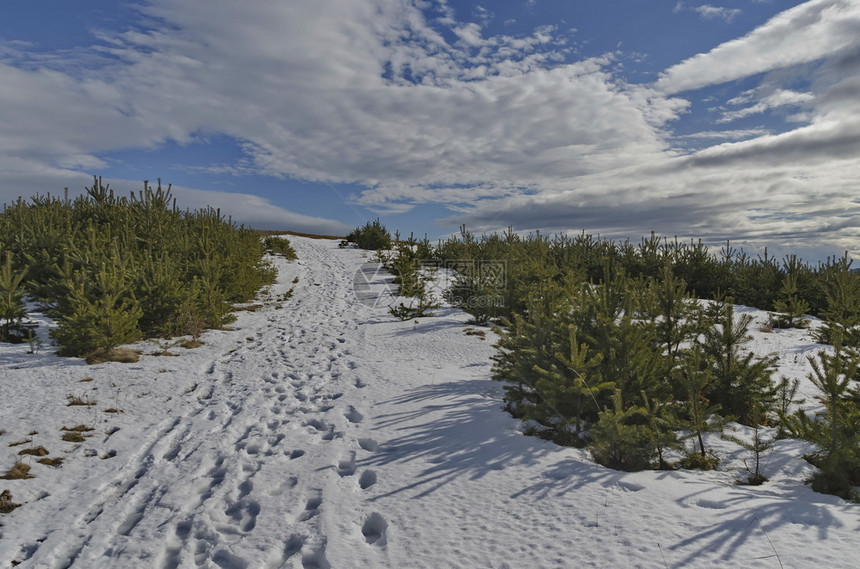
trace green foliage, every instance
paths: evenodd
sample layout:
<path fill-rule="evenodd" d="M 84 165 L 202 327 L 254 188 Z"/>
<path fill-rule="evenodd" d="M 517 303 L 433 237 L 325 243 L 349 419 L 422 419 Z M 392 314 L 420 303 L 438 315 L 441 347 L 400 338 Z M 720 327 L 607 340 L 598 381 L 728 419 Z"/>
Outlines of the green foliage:
<path fill-rule="evenodd" d="M 722 423 L 719 419 L 712 420 L 720 409 L 718 405 L 712 403 L 705 395 L 713 381 L 713 375 L 705 360 L 704 355 L 700 349 L 696 348 L 685 354 L 680 366 L 676 370 L 678 382 L 684 393 L 685 426 L 690 432 L 690 438 L 695 438 L 693 452 L 698 443 L 698 453 L 702 459 L 707 459 L 708 455 L 704 442 L 703 434 L 709 432 L 717 432 L 722 430 Z M 686 462 L 682 461 L 682 467 Z M 700 468 L 700 465 L 692 468 Z"/>
<path fill-rule="evenodd" d="M 860 496 L 855 488 L 860 484 L 860 459 L 856 448 L 842 448 L 823 456 L 813 456 L 807 457 L 811 463 L 817 466 L 821 471 L 813 475 L 811 482 L 812 489 L 818 492 L 836 495 L 846 500 L 860 503 Z"/>
<path fill-rule="evenodd" d="M 767 421 L 767 409 L 763 404 L 757 403 L 752 406 L 751 419 L 753 433 L 751 439 L 744 439 L 734 435 L 724 435 L 725 439 L 733 442 L 750 452 L 753 456 L 753 467 L 752 469 L 744 458 L 744 464 L 749 474 L 746 481 L 738 481 L 738 483 L 750 485 L 760 485 L 768 480 L 761 470 L 762 455 L 772 449 L 776 437 L 766 437 L 761 424 Z"/>
<path fill-rule="evenodd" d="M 602 355 L 598 369 L 600 376 L 604 382 L 611 382 L 620 390 L 625 407 L 638 401 L 642 392 L 659 399 L 669 394 L 670 387 L 666 380 L 668 364 L 658 346 L 656 322 L 640 318 L 639 286 L 620 272 L 605 283 L 592 286 L 580 286 L 578 295 L 569 296 L 570 307 L 565 309 L 592 351 Z"/>
<path fill-rule="evenodd" d="M 528 406 L 523 409 L 523 419 L 536 421 L 547 428 L 553 439 L 578 441 L 582 436 L 583 424 L 587 421 L 594 422 L 595 414 L 601 410 L 597 398 L 612 392 L 615 384 L 602 382 L 597 369 L 602 358 L 600 354 L 589 354 L 588 344 L 579 342 L 576 326 L 571 324 L 568 331 L 569 341 L 569 348 L 565 354 L 560 352 L 555 355 L 558 364 L 552 363 L 548 369 L 542 369 L 538 364 L 533 368 L 536 374 L 533 390 L 541 404 Z"/>
<path fill-rule="evenodd" d="M 22 271 L 17 271 L 13 269 L 11 252 L 6 252 L 3 262 L 0 266 L 0 319 L 2 323 L 0 327 L 0 341 L 10 341 L 24 338 L 20 329 L 20 322 L 26 314 L 24 303 L 24 292 L 22 283 L 26 273 Z M 0 254 L 4 253 L 0 246 Z"/>
<path fill-rule="evenodd" d="M 420 251 L 416 248 L 414 240 L 410 237 L 410 241 L 398 242 L 396 255 L 386 257 L 379 255 L 382 259 L 387 270 L 395 276 L 394 282 L 399 285 L 398 296 L 414 298 L 409 304 L 401 303 L 397 306 L 389 308 L 389 312 L 400 320 L 432 316 L 430 311 L 439 307 L 432 293 L 428 290 L 427 284 L 434 277 L 432 268 L 423 267 L 421 263 L 423 259 L 418 257 Z"/>
<path fill-rule="evenodd" d="M 790 255 L 780 263 L 766 251 L 754 258 L 727 243 L 714 255 L 700 242 L 671 241 L 653 234 L 635 246 L 629 242 L 618 243 L 588 235 L 547 237 L 538 233 L 523 236 L 507 231 L 478 238 L 462 227 L 459 235 L 440 243 L 435 252 L 440 265 L 454 268 L 457 275 L 445 298 L 456 302 L 482 322 L 494 318 L 499 339 L 492 377 L 504 383 L 505 407 L 514 415 L 528 422 L 528 431 L 567 445 L 589 440 L 596 461 L 619 469 L 670 468 L 663 451 L 679 447 L 678 433 L 686 432 L 694 442 L 678 465 L 689 468 L 714 469 L 719 461 L 705 446 L 705 433 L 720 432 L 729 417 L 753 428 L 752 442 L 742 441 L 753 456 L 747 484 L 764 481 L 759 460 L 773 442 L 762 434 L 762 425 L 773 426 L 777 417 L 787 416 L 797 403 L 797 380 L 772 381 L 776 357 L 757 357 L 746 348 L 752 316 L 734 314 L 734 302 L 776 312 L 777 326 L 803 326 L 807 313 L 828 317 L 822 333 L 843 343 L 857 345 L 860 338 L 860 273 L 851 272 L 848 257 L 813 268 Z M 502 290 L 481 279 L 481 262 L 500 262 L 507 268 Z M 491 312 L 474 308 L 474 300 L 495 295 L 505 300 Z M 856 448 L 844 444 L 827 464 L 849 464 Z M 855 410 L 860 395 L 855 387 L 841 404 Z M 719 299 L 706 307 L 697 298 Z M 828 470 L 828 485 L 840 478 Z M 805 426 L 821 423 L 809 418 Z M 789 430 L 781 424 L 780 436 Z"/>
<path fill-rule="evenodd" d="M 619 272 L 646 281 L 653 279 L 654 285 L 677 289 L 681 281 L 688 296 L 695 298 L 716 298 L 728 295 L 737 303 L 766 310 L 784 311 L 794 325 L 803 322 L 804 314 L 821 315 L 827 306 L 824 282 L 840 269 L 837 260 L 814 268 L 789 255 L 781 264 L 765 250 L 762 255 L 752 257 L 728 243 L 714 254 L 700 241 L 683 242 L 659 237 L 653 233 L 636 247 L 627 241 L 618 243 L 583 233 L 574 237 L 559 235 L 549 238 L 539 233 L 522 236 L 510 231 L 477 237 L 461 226 L 460 234 L 441 242 L 434 253 L 440 261 L 469 266 L 468 262 L 497 261 L 506 263 L 506 283 L 502 291 L 491 291 L 504 299 L 494 317 L 509 317 L 525 309 L 525 298 L 533 284 L 548 280 L 561 281 L 574 272 L 588 282 L 596 284 Z M 474 286 L 474 275 L 465 274 L 461 289 L 453 297 L 466 298 L 487 293 Z M 855 280 L 860 278 L 860 273 L 851 273 Z M 463 307 L 471 312 L 469 304 L 463 302 Z M 776 310 L 776 302 L 784 303 Z"/>
<path fill-rule="evenodd" d="M 715 455 L 708 453 L 703 454 L 703 453 L 693 450 L 686 453 L 678 462 L 678 466 L 681 468 L 691 470 L 702 470 L 706 471 L 711 470 L 715 470 L 719 463 L 719 459 Z"/>
<path fill-rule="evenodd" d="M 783 282 L 779 292 L 779 297 L 774 303 L 774 307 L 777 313 L 771 316 L 771 323 L 774 328 L 804 328 L 808 325 L 808 321 L 803 316 L 809 312 L 809 303 L 798 296 L 797 279 L 796 275 L 792 274 L 787 274 Z"/>
<path fill-rule="evenodd" d="M 851 270 L 852 261 L 848 258 L 847 253 L 837 260 L 831 259 L 823 268 L 823 288 L 826 300 L 826 308 L 822 314 L 825 319 L 825 324 L 817 331 L 816 338 L 819 343 L 834 344 L 839 343 L 845 346 L 860 348 L 860 272 Z"/>
<path fill-rule="evenodd" d="M 619 409 L 624 412 L 633 407 L 644 409 L 649 418 L 648 429 L 656 450 L 671 446 L 666 440 L 655 437 L 655 433 L 664 433 L 658 426 L 674 421 L 668 401 L 672 391 L 667 381 L 668 362 L 658 348 L 656 323 L 640 319 L 636 293 L 640 289 L 622 274 L 617 274 L 606 284 L 586 285 L 572 276 L 560 283 L 553 280 L 534 285 L 523 314 L 515 314 L 506 328 L 497 330 L 500 337 L 493 373 L 494 379 L 505 382 L 506 406 L 516 416 L 540 425 L 542 436 L 567 443 L 577 443 L 590 426 L 595 424 L 602 409 L 616 406 L 613 393 L 617 393 Z M 659 452 L 659 466 L 666 466 Z M 608 414 L 603 424 L 610 425 Z"/>
<path fill-rule="evenodd" d="M 670 264 L 664 263 L 659 278 L 649 278 L 648 291 L 644 291 L 638 296 L 646 304 L 641 311 L 644 316 L 651 318 L 655 325 L 657 343 L 663 348 L 671 367 L 676 362 L 682 347 L 696 337 L 701 328 L 698 303 L 690 295 L 684 280 L 674 275 Z"/>
<path fill-rule="evenodd" d="M 372 222 L 368 221 L 364 226 L 356 228 L 346 236 L 345 241 L 353 243 L 361 249 L 372 250 L 391 249 L 391 234 L 382 224 L 378 218 Z"/>
<path fill-rule="evenodd" d="M 104 266 L 95 275 L 95 281 L 90 284 L 79 278 L 71 285 L 67 299 L 68 312 L 61 317 L 58 328 L 52 332 L 60 347 L 58 353 L 65 356 L 86 354 L 97 349 L 109 349 L 122 344 L 134 342 L 142 336 L 137 324 L 143 312 L 136 300 L 132 295 L 129 280 L 124 267 L 115 265 L 111 267 Z"/>
<path fill-rule="evenodd" d="M 782 418 L 789 415 L 793 406 L 804 403 L 805 399 L 797 398 L 800 382 L 798 379 L 791 379 L 786 377 L 782 377 L 775 387 L 774 394 L 774 410 L 778 419 L 777 430 L 777 438 L 783 438 L 789 435 L 788 431 Z"/>
<path fill-rule="evenodd" d="M 766 413 L 772 410 L 776 396 L 771 376 L 776 357 L 757 359 L 751 351 L 742 356 L 741 349 L 751 338 L 748 331 L 753 317 L 746 313 L 735 319 L 733 303 L 729 300 L 712 303 L 708 316 L 711 324 L 704 331 L 701 347 L 713 381 L 704 394 L 713 403 L 719 406 L 724 415 L 731 416 L 743 424 L 754 425 L 754 407 L 761 406 Z"/>
<path fill-rule="evenodd" d="M 860 387 L 860 357 L 836 343 L 832 354 L 825 350 L 820 351 L 817 358 L 809 358 L 813 371 L 807 376 L 820 392 L 824 410 L 811 417 L 802 411 L 783 418 L 789 432 L 818 446 L 818 450 L 805 457 L 821 471 L 812 477 L 813 489 L 837 495 L 847 499 L 858 499 L 853 486 L 860 485 Z"/>
<path fill-rule="evenodd" d="M 264 239 L 264 244 L 266 248 L 270 253 L 280 255 L 289 260 L 293 260 L 297 258 L 297 255 L 290 242 L 287 238 L 276 236 L 269 236 Z"/>
<path fill-rule="evenodd" d="M 54 336 L 63 355 L 82 355 L 146 337 L 199 333 L 206 328 L 219 326 L 230 320 L 230 303 L 248 301 L 260 287 L 273 281 L 274 269 L 263 261 L 264 246 L 256 232 L 237 227 L 212 208 L 192 212 L 178 210 L 168 188 L 144 186 L 143 190 L 121 198 L 96 178 L 91 188 L 74 200 L 37 196 L 28 201 L 20 199 L 0 214 L 0 242 L 12 253 L 11 272 L 24 274 L 25 294 L 43 304 L 50 315 L 60 320 Z"/>
<path fill-rule="evenodd" d="M 506 321 L 506 328 L 495 328 L 500 338 L 497 345 L 498 351 L 493 357 L 493 379 L 504 382 L 506 408 L 516 417 L 535 416 L 543 412 L 533 408 L 542 406 L 542 398 L 535 385 L 538 378 L 538 370 L 550 370 L 561 368 L 564 364 L 556 359 L 556 355 L 570 347 L 569 328 L 556 325 L 556 319 L 564 310 L 565 290 L 557 285 L 548 285 L 544 287 L 536 287 L 533 293 L 526 298 L 527 308 L 522 314 L 515 313 L 511 321 Z"/>
<path fill-rule="evenodd" d="M 650 468 L 659 462 L 663 467 L 662 450 L 675 444 L 674 423 L 655 413 L 655 408 L 644 405 L 624 406 L 620 391 L 616 390 L 612 398 L 612 408 L 608 407 L 601 411 L 598 420 L 591 430 L 591 442 L 589 449 L 596 462 L 611 468 L 627 471 L 636 471 Z"/>

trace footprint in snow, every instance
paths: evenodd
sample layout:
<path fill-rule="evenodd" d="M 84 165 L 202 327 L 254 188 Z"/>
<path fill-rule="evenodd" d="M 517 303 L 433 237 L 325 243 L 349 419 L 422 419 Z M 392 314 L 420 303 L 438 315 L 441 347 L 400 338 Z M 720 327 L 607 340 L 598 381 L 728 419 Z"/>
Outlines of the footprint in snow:
<path fill-rule="evenodd" d="M 257 518 L 261 511 L 261 506 L 256 500 L 248 500 L 242 499 L 232 505 L 226 509 L 225 514 L 234 520 L 240 526 L 242 531 L 247 533 L 253 530 L 256 526 Z"/>
<path fill-rule="evenodd" d="M 361 422 L 364 418 L 362 414 L 354 407 L 350 405 L 348 409 L 344 414 L 345 418 L 351 423 L 356 424 Z"/>
<path fill-rule="evenodd" d="M 322 494 L 320 490 L 315 490 L 307 500 L 306 503 L 305 508 L 301 515 L 299 516 L 298 521 L 303 522 L 311 519 L 319 513 L 319 508 L 322 503 Z"/>
<path fill-rule="evenodd" d="M 367 517 L 364 522 L 361 529 L 363 536 L 368 544 L 382 546 L 386 545 L 386 535 L 388 524 L 386 520 L 378 513 L 374 512 Z"/>
<path fill-rule="evenodd" d="M 356 471 L 355 452 L 351 451 L 345 458 L 343 458 L 338 462 L 337 469 L 338 474 L 342 477 L 353 475 Z"/>
<path fill-rule="evenodd" d="M 365 490 L 376 484 L 378 479 L 376 472 L 372 470 L 365 470 L 360 477 L 358 482 L 361 489 Z"/>

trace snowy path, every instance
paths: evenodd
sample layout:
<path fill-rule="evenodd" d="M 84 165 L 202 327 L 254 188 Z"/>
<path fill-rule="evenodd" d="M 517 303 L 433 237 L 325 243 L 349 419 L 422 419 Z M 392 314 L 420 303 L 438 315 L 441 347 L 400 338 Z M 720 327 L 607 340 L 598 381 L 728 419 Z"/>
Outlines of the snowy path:
<path fill-rule="evenodd" d="M 786 440 L 769 465 L 772 482 L 758 489 L 731 485 L 738 473 L 616 472 L 595 466 L 584 451 L 562 448 L 518 433 L 518 423 L 500 411 L 501 387 L 489 380 L 491 340 L 464 334 L 465 315 L 452 310 L 419 322 L 394 322 L 385 308 L 364 306 L 353 295 L 353 276 L 364 261 L 359 251 L 338 249 L 336 243 L 295 238 L 299 263 L 283 263 L 272 296 L 296 289 L 280 310 L 270 301 L 258 312 L 241 312 L 235 332 L 208 332 L 205 346 L 173 358 L 145 356 L 139 364 L 83 366 L 45 354 L 0 353 L 3 387 L 2 447 L 27 436 L 67 459 L 58 470 L 34 463 L 32 480 L 0 481 L 24 506 L 0 519 L 0 567 L 91 568 L 311 568 L 730 567 L 779 567 L 774 550 L 785 567 L 851 567 L 859 527 L 857 507 L 814 493 L 797 482 L 807 465 L 798 459 L 799 444 Z M 93 424 L 95 435 L 78 445 L 58 441 L 61 425 Z M 64 407 L 63 400 L 84 387 L 105 405 L 92 408 Z M 108 400 L 118 402 L 125 413 L 104 415 Z"/>
<path fill-rule="evenodd" d="M 59 511 L 49 530 L 32 545 L 29 564 L 48 567 L 145 566 L 164 568 L 201 566 L 236 567 L 326 567 L 327 530 L 341 516 L 350 516 L 356 543 L 374 540 L 379 529 L 375 517 L 366 523 L 360 512 L 341 511 L 350 505 L 349 494 L 358 494 L 375 483 L 374 471 L 356 472 L 356 455 L 376 445 L 358 434 L 363 412 L 346 401 L 358 401 L 351 393 L 362 387 L 353 353 L 362 306 L 352 297 L 352 272 L 334 252 L 312 246 L 301 249 L 303 267 L 313 267 L 313 272 L 302 270 L 288 309 L 267 311 L 265 323 L 234 350 L 200 368 L 194 390 L 184 404 L 169 410 L 148 409 L 159 421 L 137 430 L 134 448 L 124 458 L 123 466 L 95 483 L 90 476 L 75 487 L 74 511 Z M 363 562 L 374 563 L 371 549 Z M 250 333 L 250 328 L 242 325 L 241 334 Z"/>

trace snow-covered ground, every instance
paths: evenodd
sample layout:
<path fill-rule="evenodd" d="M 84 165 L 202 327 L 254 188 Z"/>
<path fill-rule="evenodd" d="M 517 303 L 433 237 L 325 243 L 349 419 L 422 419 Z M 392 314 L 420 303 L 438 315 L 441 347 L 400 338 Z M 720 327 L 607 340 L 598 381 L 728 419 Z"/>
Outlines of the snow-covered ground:
<path fill-rule="evenodd" d="M 837 498 L 814 493 L 800 481 L 812 471 L 800 457 L 804 444 L 782 440 L 765 459 L 764 471 L 772 480 L 761 487 L 736 486 L 746 451 L 713 437 L 709 440 L 723 460 L 720 472 L 621 472 L 596 466 L 587 452 L 520 435 L 521 425 L 501 410 L 501 386 L 490 380 L 491 332 L 486 338 L 465 334 L 467 316 L 452 309 L 438 310 L 439 317 L 397 322 L 383 306 L 355 298 L 356 273 L 366 261 L 361 251 L 339 249 L 336 242 L 291 237 L 300 261 L 276 261 L 281 275 L 257 312 L 241 312 L 233 330 L 206 332 L 204 346 L 195 349 L 169 348 L 176 356 L 143 355 L 139 363 L 87 365 L 53 356 L 47 346 L 30 355 L 28 345 L 0 347 L 0 475 L 13 465 L 21 449 L 42 446 L 65 462 L 57 469 L 23 456 L 34 479 L 0 481 L 22 507 L 0 517 L 0 566 L 60 568 L 340 568 L 771 567 L 856 567 L 860 509 Z M 757 332 L 751 350 L 782 355 L 780 373 L 802 378 L 809 369 L 805 357 L 816 350 L 807 331 Z M 62 427 L 92 427 L 84 443 L 64 442 Z M 67 407 L 69 395 L 96 405 Z M 148 355 L 163 349 L 150 342 L 139 345 Z M 292 287 L 295 293 L 283 303 L 278 298 Z"/>

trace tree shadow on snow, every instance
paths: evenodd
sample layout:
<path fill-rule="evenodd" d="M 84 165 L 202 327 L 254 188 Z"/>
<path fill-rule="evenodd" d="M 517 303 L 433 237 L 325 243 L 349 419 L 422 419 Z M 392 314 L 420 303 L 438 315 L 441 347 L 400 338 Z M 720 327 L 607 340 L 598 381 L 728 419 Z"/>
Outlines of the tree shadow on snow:
<path fill-rule="evenodd" d="M 531 472 L 540 476 L 538 481 L 513 494 L 511 498 L 531 495 L 538 500 L 551 495 L 561 495 L 585 486 L 596 484 L 625 491 L 638 491 L 641 486 L 628 479 L 630 474 L 605 468 L 593 463 L 582 450 L 559 446 L 555 443 L 522 434 L 515 429 L 520 423 L 501 408 L 501 389 L 497 381 L 485 380 L 471 380 L 421 386 L 391 400 L 380 402 L 380 406 L 409 406 L 408 410 L 383 414 L 375 417 L 378 428 L 394 428 L 403 435 L 386 440 L 376 453 L 360 461 L 364 467 L 421 461 L 428 464 L 414 483 L 373 498 L 377 499 L 413 490 L 419 491 L 414 497 L 426 496 L 460 475 L 476 481 L 491 472 L 513 467 L 535 467 L 547 457 L 557 456 L 558 461 Z"/>
<path fill-rule="evenodd" d="M 816 534 L 809 539 L 820 541 L 828 539 L 831 529 L 845 529 L 843 523 L 832 514 L 833 507 L 846 510 L 855 507 L 832 496 L 814 493 L 807 487 L 770 489 L 765 485 L 757 487 L 735 486 L 727 493 L 724 488 L 714 487 L 713 483 L 702 482 L 703 488 L 679 498 L 678 503 L 686 507 L 700 507 L 712 510 L 707 528 L 669 546 L 667 550 L 684 552 L 686 556 L 674 563 L 680 566 L 692 564 L 706 552 L 719 552 L 724 560 L 734 559 L 744 546 L 750 544 L 779 553 L 780 547 L 779 541 L 771 542 L 770 536 L 783 526 L 800 525 Z M 717 494 L 713 499 L 709 499 L 708 494 Z M 853 527 L 848 531 L 857 531 L 858 527 Z"/>
<path fill-rule="evenodd" d="M 376 453 L 362 460 L 362 466 L 374 466 L 421 461 L 428 464 L 413 483 L 376 497 L 376 499 L 413 490 L 419 491 L 414 497 L 424 497 L 457 477 L 466 476 L 475 481 L 491 472 L 517 465 L 533 465 L 543 456 L 559 451 L 560 447 L 535 438 L 522 436 L 512 429 L 518 422 L 501 410 L 498 395 L 498 384 L 489 380 L 473 380 L 422 386 L 412 390 L 402 396 L 377 404 L 384 407 L 406 405 L 409 410 L 393 412 L 376 416 L 377 427 L 384 429 L 392 429 L 403 434 L 386 440 Z M 414 404 L 425 403 L 416 408 Z"/>

